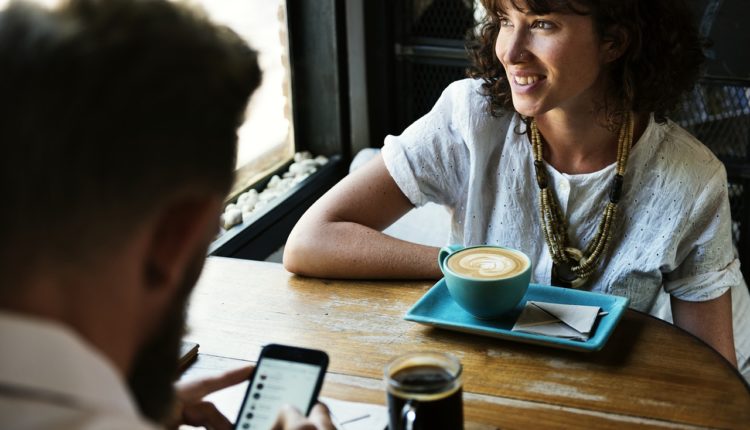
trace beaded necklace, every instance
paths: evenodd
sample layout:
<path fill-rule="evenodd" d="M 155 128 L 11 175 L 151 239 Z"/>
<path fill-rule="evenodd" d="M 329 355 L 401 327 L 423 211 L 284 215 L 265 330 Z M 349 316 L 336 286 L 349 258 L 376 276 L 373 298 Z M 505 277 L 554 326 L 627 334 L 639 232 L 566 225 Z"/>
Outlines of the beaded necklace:
<path fill-rule="evenodd" d="M 537 181 L 540 191 L 539 196 L 540 218 L 545 239 L 553 261 L 552 276 L 553 284 L 569 287 L 578 288 L 583 286 L 596 269 L 602 256 L 606 252 L 611 234 L 611 227 L 617 212 L 617 207 L 621 194 L 624 174 L 632 142 L 634 123 L 632 115 L 629 111 L 619 129 L 616 170 L 612 182 L 609 195 L 609 201 L 605 207 L 596 234 L 584 251 L 570 246 L 567 234 L 567 222 L 560 208 L 553 191 L 548 185 L 548 179 L 542 156 L 542 138 L 537 127 L 536 121 L 532 119 L 530 126 L 532 147 Z"/>

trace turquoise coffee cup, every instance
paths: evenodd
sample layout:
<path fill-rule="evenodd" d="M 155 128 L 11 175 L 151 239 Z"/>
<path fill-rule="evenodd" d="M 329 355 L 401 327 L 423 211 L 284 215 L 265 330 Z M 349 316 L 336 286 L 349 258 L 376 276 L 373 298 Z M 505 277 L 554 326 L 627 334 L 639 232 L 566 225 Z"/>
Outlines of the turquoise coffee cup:
<path fill-rule="evenodd" d="M 486 245 L 467 247 L 459 245 L 450 245 L 441 249 L 437 259 L 451 297 L 465 310 L 480 319 L 492 319 L 497 318 L 515 308 L 525 295 L 531 278 L 531 262 L 528 256 L 520 251 L 505 247 Z"/>

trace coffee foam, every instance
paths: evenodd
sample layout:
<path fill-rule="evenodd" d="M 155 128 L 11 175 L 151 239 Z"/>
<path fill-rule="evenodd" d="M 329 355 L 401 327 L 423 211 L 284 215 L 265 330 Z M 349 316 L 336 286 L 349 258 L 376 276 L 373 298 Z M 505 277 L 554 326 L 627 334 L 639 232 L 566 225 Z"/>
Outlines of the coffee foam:
<path fill-rule="evenodd" d="M 460 251 L 452 255 L 448 260 L 447 264 L 451 271 L 462 276 L 481 279 L 500 279 L 514 276 L 525 271 L 527 264 L 525 258 L 518 253 L 510 250 L 490 247 L 478 247 Z"/>

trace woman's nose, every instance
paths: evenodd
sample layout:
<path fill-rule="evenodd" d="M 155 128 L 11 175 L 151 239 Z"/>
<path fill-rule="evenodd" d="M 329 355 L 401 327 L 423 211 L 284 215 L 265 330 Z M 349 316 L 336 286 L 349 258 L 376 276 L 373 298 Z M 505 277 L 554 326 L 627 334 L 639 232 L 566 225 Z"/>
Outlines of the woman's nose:
<path fill-rule="evenodd" d="M 529 60 L 530 56 L 527 45 L 527 38 L 523 31 L 515 30 L 509 31 L 505 34 L 500 33 L 497 43 L 497 54 L 502 63 L 507 64 L 514 64 L 527 61 Z"/>

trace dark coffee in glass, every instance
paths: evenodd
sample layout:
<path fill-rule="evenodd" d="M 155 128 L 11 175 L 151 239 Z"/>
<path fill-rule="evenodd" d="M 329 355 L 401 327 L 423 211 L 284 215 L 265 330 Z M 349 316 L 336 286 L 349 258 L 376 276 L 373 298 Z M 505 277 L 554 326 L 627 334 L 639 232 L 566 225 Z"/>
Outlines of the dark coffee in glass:
<path fill-rule="evenodd" d="M 450 354 L 431 352 L 421 352 L 404 355 L 396 359 L 386 368 L 387 394 L 389 413 L 389 430 L 463 429 L 463 418 L 461 366 L 458 360 Z"/>

